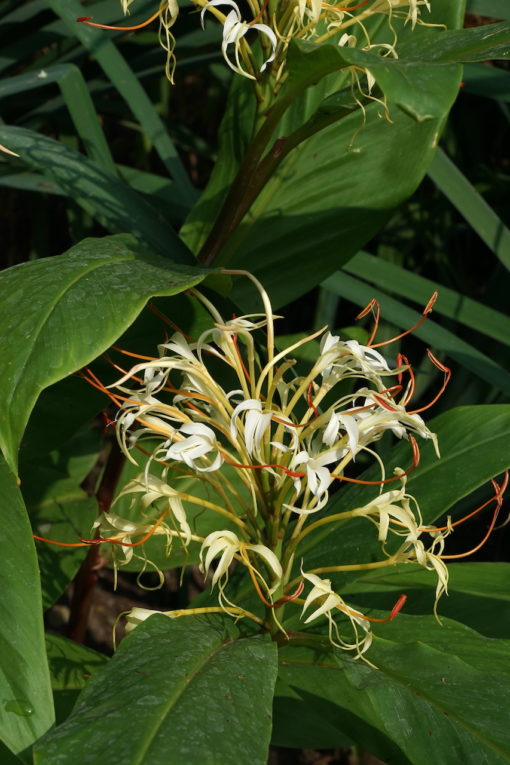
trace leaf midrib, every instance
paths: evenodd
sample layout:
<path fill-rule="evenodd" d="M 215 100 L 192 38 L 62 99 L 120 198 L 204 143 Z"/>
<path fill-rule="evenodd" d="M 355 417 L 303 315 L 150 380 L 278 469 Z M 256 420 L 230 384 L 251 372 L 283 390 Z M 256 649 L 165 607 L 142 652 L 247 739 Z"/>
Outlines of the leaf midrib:
<path fill-rule="evenodd" d="M 94 264 L 65 285 L 57 294 L 54 299 L 49 305 L 48 309 L 44 317 L 40 322 L 38 327 L 35 332 L 30 337 L 29 349 L 22 364 L 18 369 L 18 373 L 12 381 L 10 392 L 7 393 L 7 403 L 11 404 L 14 397 L 18 389 L 18 384 L 22 375 L 33 355 L 35 347 L 40 336 L 46 327 L 52 314 L 55 310 L 58 304 L 63 298 L 79 281 L 98 268 L 108 265 L 112 265 L 133 260 L 132 256 L 116 257 L 113 263 L 110 258 Z"/>
<path fill-rule="evenodd" d="M 168 715 L 177 704 L 183 694 L 191 684 L 203 667 L 217 654 L 224 648 L 232 644 L 235 639 L 231 639 L 225 642 L 220 639 L 218 645 L 214 646 L 208 650 L 206 654 L 197 661 L 190 672 L 186 674 L 184 678 L 176 688 L 162 708 L 160 714 L 151 728 L 147 733 L 139 748 L 134 754 L 130 765 L 143 765 L 149 761 L 146 758 L 155 738 Z"/>

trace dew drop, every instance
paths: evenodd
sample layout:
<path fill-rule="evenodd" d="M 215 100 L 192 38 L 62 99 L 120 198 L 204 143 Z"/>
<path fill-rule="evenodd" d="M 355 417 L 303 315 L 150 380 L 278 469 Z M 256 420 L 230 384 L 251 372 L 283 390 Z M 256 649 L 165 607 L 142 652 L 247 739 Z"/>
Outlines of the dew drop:
<path fill-rule="evenodd" d="M 34 710 L 32 706 L 28 701 L 21 699 L 13 699 L 4 703 L 5 710 L 8 712 L 11 712 L 19 716 L 27 717 L 33 714 Z"/>

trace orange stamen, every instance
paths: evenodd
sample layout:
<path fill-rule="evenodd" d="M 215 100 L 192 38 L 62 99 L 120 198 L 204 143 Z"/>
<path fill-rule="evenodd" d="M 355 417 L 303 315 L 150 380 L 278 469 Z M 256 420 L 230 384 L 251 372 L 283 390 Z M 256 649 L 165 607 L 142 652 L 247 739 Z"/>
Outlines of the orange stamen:
<path fill-rule="evenodd" d="M 249 22 L 248 26 L 250 26 L 254 24 L 261 18 L 267 7 L 269 0 L 264 0 L 263 4 L 259 12 L 254 18 L 251 22 Z"/>
<path fill-rule="evenodd" d="M 143 538 L 134 543 L 129 543 L 113 538 L 82 539 L 80 536 L 80 540 L 86 545 L 94 545 L 106 543 L 116 544 L 125 547 L 134 548 L 143 544 L 154 534 L 156 530 L 161 524 L 164 518 L 168 514 L 169 510 L 164 511 L 151 528 L 144 536 Z"/>
<path fill-rule="evenodd" d="M 164 6 L 157 11 L 147 20 L 137 25 L 127 26 L 113 26 L 96 23 L 91 20 L 94 17 L 78 17 L 76 21 L 92 27 L 109 30 L 113 30 L 132 31 L 144 28 L 154 21 L 158 17 L 160 16 L 164 9 Z"/>
<path fill-rule="evenodd" d="M 408 414 L 415 414 L 420 413 L 428 409 L 434 405 L 444 392 L 451 379 L 451 369 L 442 364 L 433 354 L 428 348 L 427 351 L 428 356 L 434 365 L 444 373 L 444 381 L 439 391 L 433 399 L 426 405 L 418 409 L 408 412 Z"/>
<path fill-rule="evenodd" d="M 373 341 L 377 333 L 379 325 L 380 319 L 380 304 L 374 297 L 369 303 L 355 318 L 358 320 L 364 317 L 371 311 L 374 313 L 374 325 L 369 339 L 367 343 L 367 347 L 371 347 Z"/>
<path fill-rule="evenodd" d="M 437 299 L 438 294 L 435 290 L 422 313 L 422 318 L 411 328 L 388 340 L 372 345 L 368 344 L 373 348 L 377 348 L 392 343 L 413 332 L 421 326 L 425 322 L 432 310 L 433 306 Z"/>
<path fill-rule="evenodd" d="M 393 608 L 389 616 L 384 618 L 378 618 L 370 617 L 365 615 L 364 618 L 371 622 L 383 623 L 386 622 L 391 621 L 396 617 L 403 607 L 407 599 L 407 595 L 402 594 L 398 599 Z"/>
<path fill-rule="evenodd" d="M 409 441 L 411 444 L 413 455 L 413 464 L 408 470 L 396 476 L 378 481 L 369 481 L 351 478 L 332 473 L 331 476 L 338 480 L 365 485 L 381 485 L 401 479 L 403 477 L 408 475 L 415 470 L 419 463 L 420 457 L 419 447 L 413 436 L 409 435 Z"/>
<path fill-rule="evenodd" d="M 314 413 L 315 418 L 319 417 L 319 412 L 315 405 L 314 406 L 313 397 L 313 384 L 311 381 L 307 389 L 307 403 L 310 410 L 311 408 Z"/>
<path fill-rule="evenodd" d="M 389 616 L 384 618 L 377 618 L 368 616 L 355 611 L 347 606 L 336 606 L 337 609 L 349 615 L 360 618 L 360 617 L 371 622 L 384 623 L 393 620 L 401 610 L 408 597 L 404 594 L 399 597 Z"/>
<path fill-rule="evenodd" d="M 160 360 L 156 357 L 153 357 L 140 355 L 132 352 L 127 351 L 117 346 L 113 345 L 112 344 L 111 348 L 125 355 L 143 360 L 151 361 L 155 361 Z"/>
<path fill-rule="evenodd" d="M 414 372 L 410 363 L 406 356 L 401 353 L 397 353 L 397 365 L 399 366 L 404 365 L 408 366 L 408 371 L 410 379 L 407 392 L 404 397 L 401 405 L 405 407 L 412 399 L 414 395 L 415 389 L 415 377 Z M 403 373 L 398 373 L 398 379 L 400 383 L 403 378 Z"/>
<path fill-rule="evenodd" d="M 67 547 L 81 547 L 88 546 L 86 542 L 70 543 L 65 543 L 52 540 L 36 535 L 32 535 L 34 539 L 50 544 L 58 546 Z"/>

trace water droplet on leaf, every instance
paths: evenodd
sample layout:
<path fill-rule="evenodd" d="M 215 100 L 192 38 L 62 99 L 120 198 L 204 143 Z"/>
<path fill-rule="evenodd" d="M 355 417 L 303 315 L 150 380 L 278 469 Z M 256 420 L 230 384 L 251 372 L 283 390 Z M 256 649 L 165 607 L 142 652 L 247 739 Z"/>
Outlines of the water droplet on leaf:
<path fill-rule="evenodd" d="M 11 712 L 20 716 L 27 717 L 33 714 L 34 710 L 32 705 L 28 701 L 21 699 L 12 699 L 12 700 L 5 702 L 4 705 L 6 711 Z"/>

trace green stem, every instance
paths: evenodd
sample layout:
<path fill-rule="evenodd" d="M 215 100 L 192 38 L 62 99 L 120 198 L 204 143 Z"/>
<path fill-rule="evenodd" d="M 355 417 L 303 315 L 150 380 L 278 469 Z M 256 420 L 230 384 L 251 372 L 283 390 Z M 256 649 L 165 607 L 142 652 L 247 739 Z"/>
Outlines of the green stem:
<path fill-rule="evenodd" d="M 280 119 L 302 88 L 291 91 L 271 108 L 264 123 L 254 139 L 240 167 L 217 219 L 198 257 L 207 266 L 216 261 L 220 262 L 219 258 L 222 248 L 241 222 L 264 187 L 273 175 L 278 167 L 291 151 L 314 134 L 349 115 L 358 107 L 335 109 L 314 116 L 290 135 L 277 138 L 267 154 L 263 155 Z"/>

